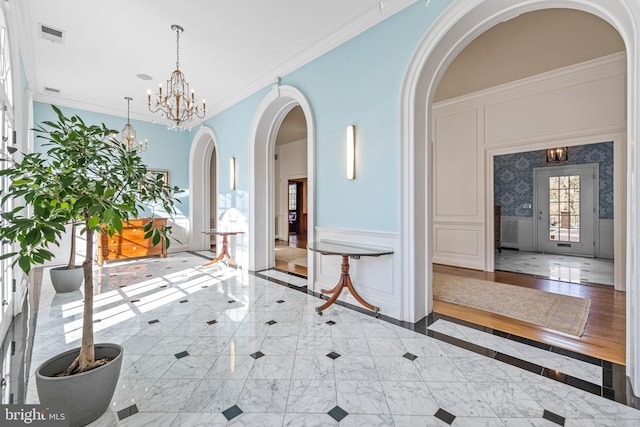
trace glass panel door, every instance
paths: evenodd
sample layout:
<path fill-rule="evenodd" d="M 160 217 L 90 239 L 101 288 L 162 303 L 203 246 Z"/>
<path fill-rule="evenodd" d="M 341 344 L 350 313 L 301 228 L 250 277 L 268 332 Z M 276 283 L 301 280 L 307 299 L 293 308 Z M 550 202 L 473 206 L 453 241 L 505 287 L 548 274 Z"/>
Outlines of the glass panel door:
<path fill-rule="evenodd" d="M 562 166 L 534 169 L 535 178 L 536 205 L 537 249 L 540 252 L 595 256 L 595 244 L 597 213 L 597 164 L 588 165 Z"/>

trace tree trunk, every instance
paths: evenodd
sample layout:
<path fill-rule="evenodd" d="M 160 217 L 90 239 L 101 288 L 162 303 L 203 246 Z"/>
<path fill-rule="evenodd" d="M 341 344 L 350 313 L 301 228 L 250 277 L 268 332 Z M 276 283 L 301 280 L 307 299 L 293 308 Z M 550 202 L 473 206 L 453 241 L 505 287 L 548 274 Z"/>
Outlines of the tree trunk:
<path fill-rule="evenodd" d="M 84 274 L 84 300 L 82 341 L 79 358 L 79 371 L 82 372 L 93 367 L 95 360 L 94 346 L 93 325 L 93 274 L 92 270 L 93 248 L 93 240 L 94 230 L 89 227 L 88 222 L 89 215 L 85 215 L 86 233 L 86 250 L 85 259 L 82 265 Z"/>
<path fill-rule="evenodd" d="M 76 244 L 76 227 L 75 223 L 72 222 L 71 227 L 71 239 L 70 254 L 69 261 L 67 267 L 67 269 L 73 269 L 75 266 Z"/>

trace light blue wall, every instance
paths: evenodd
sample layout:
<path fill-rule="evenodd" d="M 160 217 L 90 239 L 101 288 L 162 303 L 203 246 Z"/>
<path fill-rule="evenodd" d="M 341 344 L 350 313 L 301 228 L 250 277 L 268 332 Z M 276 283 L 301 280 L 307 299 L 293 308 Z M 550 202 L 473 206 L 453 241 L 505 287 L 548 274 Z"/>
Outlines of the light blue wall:
<path fill-rule="evenodd" d="M 131 120 L 139 140 L 148 139 L 149 146 L 146 152 L 140 154 L 147 167 L 154 169 L 164 169 L 169 171 L 170 185 L 175 185 L 183 189 L 188 189 L 189 183 L 189 154 L 193 133 L 188 131 L 178 132 L 169 130 L 163 125 Z M 99 124 L 103 123 L 114 130 L 121 131 L 126 122 L 126 118 L 70 108 L 60 107 L 66 115 L 78 114 L 87 124 Z M 46 120 L 55 121 L 57 118 L 49 103 L 34 102 L 34 123 L 40 123 Z M 184 192 L 179 197 L 181 202 L 177 205 L 180 215 L 189 216 L 189 192 Z M 35 149 L 39 151 L 41 144 L 40 138 L 35 139 Z"/>
<path fill-rule="evenodd" d="M 217 209 L 216 217 L 219 219 L 231 209 L 237 209 L 243 217 L 245 221 L 248 220 L 249 204 L 249 144 L 250 134 L 253 117 L 258 106 L 262 99 L 267 94 L 267 88 L 252 95 L 203 123 L 214 130 L 218 150 L 216 153 L 218 165 L 218 197 L 216 205 Z M 232 156 L 236 158 L 236 191 L 230 190 L 229 181 L 229 160 Z"/>
<path fill-rule="evenodd" d="M 282 77 L 281 84 L 294 86 L 306 96 L 313 112 L 316 128 L 316 226 L 396 232 L 399 226 L 399 114 L 400 92 L 403 78 L 413 53 L 428 27 L 450 2 L 449 0 L 432 1 L 428 8 L 420 1 L 288 75 Z M 235 195 L 235 206 L 245 215 L 249 214 L 246 195 L 249 183 L 248 158 L 250 128 L 258 105 L 268 92 L 266 88 L 205 122 L 216 132 L 219 148 L 220 188 L 225 192 L 228 173 L 228 157 L 235 156 L 238 162 L 238 190 Z M 356 124 L 356 180 L 346 180 L 345 127 L 350 124 Z M 234 199 L 221 195 L 223 203 Z"/>
<path fill-rule="evenodd" d="M 419 42 L 436 18 L 452 0 L 431 1 L 428 9 L 423 1 L 419 1 L 306 65 L 281 78 L 284 85 L 292 85 L 301 91 L 310 103 L 316 127 L 316 226 L 396 232 L 399 226 L 399 114 L 400 92 L 407 66 Z M 236 209 L 247 219 L 249 208 L 249 164 L 250 130 L 259 104 L 269 91 L 268 86 L 206 121 L 216 134 L 219 184 L 218 216 L 231 209 Z M 149 167 L 169 170 L 171 183 L 187 190 L 189 177 L 189 153 L 194 133 L 168 131 L 164 126 L 131 120 L 139 139 L 148 138 L 151 146 L 142 156 Z M 349 124 L 356 124 L 356 180 L 347 180 L 345 174 L 345 127 Z M 103 123 L 120 131 L 125 122 L 124 118 L 66 108 L 64 112 L 80 114 L 87 122 Z M 36 102 L 33 107 L 35 123 L 54 118 L 50 105 Z M 237 157 L 237 191 L 228 190 L 229 157 Z M 188 216 L 189 194 L 182 196 L 181 213 Z"/>

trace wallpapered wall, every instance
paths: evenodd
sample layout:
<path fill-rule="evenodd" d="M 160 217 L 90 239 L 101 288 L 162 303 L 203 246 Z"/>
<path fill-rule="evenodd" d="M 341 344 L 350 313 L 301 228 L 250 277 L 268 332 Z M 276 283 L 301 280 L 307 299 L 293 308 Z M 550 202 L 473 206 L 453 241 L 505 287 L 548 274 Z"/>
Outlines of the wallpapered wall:
<path fill-rule="evenodd" d="M 533 205 L 533 196 L 534 192 L 533 173 L 534 168 L 551 166 L 546 161 L 545 150 L 539 150 L 530 152 L 504 155 L 494 157 L 494 195 L 495 203 L 502 206 L 501 214 L 505 216 L 526 217 L 533 217 L 533 211 L 522 206 L 528 204 Z M 599 219 L 613 219 L 613 142 L 608 142 L 569 147 L 569 161 L 565 164 L 574 165 L 593 163 L 599 163 Z"/>

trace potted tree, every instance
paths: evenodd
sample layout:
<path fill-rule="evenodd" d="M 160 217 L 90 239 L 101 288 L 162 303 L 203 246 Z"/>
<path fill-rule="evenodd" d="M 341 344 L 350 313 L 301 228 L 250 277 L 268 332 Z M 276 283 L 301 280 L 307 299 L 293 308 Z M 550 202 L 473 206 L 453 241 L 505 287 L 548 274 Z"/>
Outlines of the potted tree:
<path fill-rule="evenodd" d="M 69 259 L 66 265 L 52 268 L 49 271 L 52 284 L 56 292 L 63 293 L 75 291 L 79 289 L 83 282 L 84 276 L 82 265 L 76 265 L 75 261 L 76 251 L 76 223 L 71 221 L 70 228 L 70 252 Z"/>
<path fill-rule="evenodd" d="M 149 176 L 147 168 L 139 155 L 113 139 L 116 132 L 102 125 L 87 125 L 77 114 L 67 118 L 58 107 L 52 106 L 57 116 L 57 121 L 46 121 L 36 127 L 37 136 L 44 139 L 43 147 L 46 151 L 24 154 L 21 160 L 3 159 L 12 162 L 11 166 L 0 171 L 0 176 L 7 176 L 12 183 L 0 193 L 3 207 L 0 237 L 15 243 L 16 251 L 2 256 L 13 257 L 27 276 L 32 267 L 52 259 L 51 245 L 59 245 L 68 223 L 85 235 L 86 251 L 82 266 L 84 285 L 83 325 L 81 346 L 51 358 L 38 367 L 35 375 L 41 403 L 69 409 L 70 425 L 81 425 L 91 422 L 105 412 L 113 395 L 119 375 L 122 358 L 122 347 L 115 344 L 94 344 L 93 325 L 93 272 L 94 234 L 106 232 L 111 235 L 122 230 L 123 222 L 135 216 L 151 204 L 171 215 L 175 213 L 176 193 L 180 189 L 166 185 L 161 176 Z M 170 226 L 156 227 L 150 222 L 144 227 L 145 237 L 151 238 L 154 244 L 170 245 L 169 237 L 171 230 Z M 24 201 L 14 208 L 6 210 L 5 205 L 9 199 Z"/>

